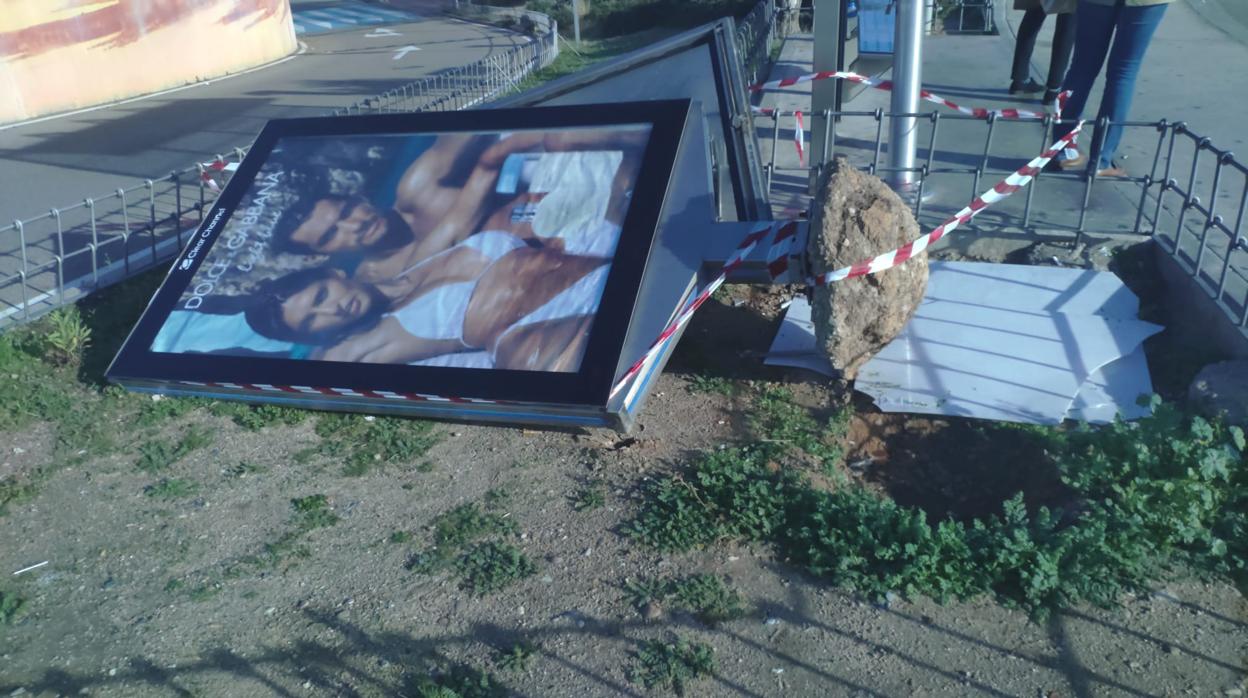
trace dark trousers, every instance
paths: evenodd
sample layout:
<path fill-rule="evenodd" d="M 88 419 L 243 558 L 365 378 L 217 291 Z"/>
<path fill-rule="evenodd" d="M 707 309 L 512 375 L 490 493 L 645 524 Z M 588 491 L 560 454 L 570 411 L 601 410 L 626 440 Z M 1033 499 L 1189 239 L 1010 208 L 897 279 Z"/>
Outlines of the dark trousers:
<path fill-rule="evenodd" d="M 1056 24 L 1046 86 L 1049 90 L 1056 90 L 1061 87 L 1069 66 L 1075 39 L 1075 13 L 1070 13 L 1056 14 Z M 1030 74 L 1030 62 L 1038 34 L 1046 18 L 1045 12 L 1037 7 L 1026 11 L 1019 27 L 1013 61 L 1011 78 L 1013 83 L 1020 84 L 1025 83 Z"/>

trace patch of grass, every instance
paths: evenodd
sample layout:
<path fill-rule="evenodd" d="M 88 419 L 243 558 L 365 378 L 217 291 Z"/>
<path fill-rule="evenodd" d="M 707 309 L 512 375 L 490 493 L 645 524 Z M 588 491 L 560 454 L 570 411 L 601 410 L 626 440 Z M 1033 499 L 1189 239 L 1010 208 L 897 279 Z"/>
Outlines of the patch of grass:
<path fill-rule="evenodd" d="M 535 644 L 525 641 L 513 643 L 507 650 L 499 650 L 496 654 L 496 664 L 503 670 L 516 673 L 522 673 L 527 672 L 539 649 Z"/>
<path fill-rule="evenodd" d="M 171 593 L 179 591 L 185 586 L 185 582 L 176 578 L 169 579 L 164 587 L 164 591 Z"/>
<path fill-rule="evenodd" d="M 732 395 L 735 391 L 735 385 L 731 380 L 725 377 L 712 375 L 704 373 L 694 373 L 689 376 L 688 388 L 691 392 L 724 395 Z"/>
<path fill-rule="evenodd" d="M 0 480 L 0 517 L 7 514 L 10 506 L 22 503 L 31 499 L 37 494 L 37 488 L 33 483 L 20 481 L 15 477 Z"/>
<path fill-rule="evenodd" d="M 91 343 L 92 330 L 85 322 L 77 306 L 69 305 L 54 310 L 43 321 L 47 327 L 47 332 L 44 336 L 46 356 L 57 364 L 76 367 L 82 363 L 84 353 Z"/>
<path fill-rule="evenodd" d="M 465 665 L 455 665 L 435 676 L 418 676 L 405 694 L 423 698 L 502 698 L 508 694 L 507 688 L 491 674 Z"/>
<path fill-rule="evenodd" d="M 407 464 L 419 461 L 439 439 L 431 422 L 397 417 L 368 417 L 357 415 L 330 414 L 319 416 L 315 431 L 322 440 L 316 451 L 321 455 L 342 460 L 344 474 L 351 476 L 362 476 L 374 469 L 390 464 Z"/>
<path fill-rule="evenodd" d="M 317 494 L 290 500 L 293 511 L 291 522 L 297 532 L 301 534 L 319 528 L 328 527 L 336 524 L 341 520 L 330 508 L 326 494 Z"/>
<path fill-rule="evenodd" d="M 511 498 L 511 492 L 507 488 L 501 487 L 497 487 L 487 490 L 483 498 L 486 507 L 491 508 L 501 507 L 509 502 Z"/>
<path fill-rule="evenodd" d="M 781 451 L 790 452 L 795 448 L 817 461 L 824 470 L 834 466 L 844 455 L 839 442 L 845 433 L 851 413 L 845 409 L 831 416 L 822 424 L 811 415 L 809 410 L 794 401 L 792 393 L 783 387 L 765 386 L 753 402 L 751 421 L 751 430 L 758 439 L 777 445 Z"/>
<path fill-rule="evenodd" d="M 490 541 L 476 544 L 466 550 L 454 563 L 454 568 L 460 579 L 460 586 L 474 595 L 481 596 L 500 590 L 535 573 L 536 567 L 519 548 L 504 542 Z"/>
<path fill-rule="evenodd" d="M 153 473 L 165 470 L 184 457 L 194 451 L 208 446 L 212 441 L 211 435 L 206 428 L 198 425 L 190 425 L 176 445 L 163 441 L 148 441 L 139 446 L 139 457 L 135 467 L 142 472 Z"/>
<path fill-rule="evenodd" d="M 180 418 L 205 404 L 204 400 L 193 398 L 182 398 L 159 395 L 151 395 L 144 400 L 135 419 L 135 423 L 141 427 L 156 426 L 165 422 Z"/>
<path fill-rule="evenodd" d="M 668 688 L 678 695 L 684 695 L 686 686 L 689 682 L 711 674 L 715 668 L 713 649 L 708 645 L 675 637 L 672 641 L 652 640 L 643 642 L 633 657 L 632 664 L 627 672 L 630 682 L 643 684 L 647 689 L 657 687 Z"/>
<path fill-rule="evenodd" d="M 676 606 L 691 612 L 709 626 L 743 617 L 747 612 L 747 608 L 740 594 L 727 586 L 721 578 L 712 574 L 696 574 L 671 582 L 669 587 L 671 596 Z"/>
<path fill-rule="evenodd" d="M 237 401 L 213 401 L 208 406 L 210 413 L 216 416 L 227 417 L 237 425 L 250 431 L 258 431 L 266 427 L 283 425 L 292 426 L 302 423 L 310 415 L 308 410 L 277 405 L 265 404 L 253 404 Z"/>
<path fill-rule="evenodd" d="M 162 478 L 161 480 L 145 487 L 143 491 L 146 497 L 161 500 L 172 500 L 187 497 L 196 493 L 199 488 L 199 484 L 191 480 L 176 478 Z"/>
<path fill-rule="evenodd" d="M 535 572 L 537 567 L 520 550 L 502 539 L 518 534 L 518 526 L 505 515 L 486 509 L 475 503 L 468 503 L 457 507 L 436 517 L 431 523 L 433 545 L 413 554 L 404 565 L 410 570 L 424 575 L 449 570 L 457 576 L 461 587 L 476 595 L 484 595 L 500 589 Z"/>
<path fill-rule="evenodd" d="M 659 579 L 640 579 L 635 581 L 626 579 L 622 586 L 625 596 L 625 600 L 639 612 L 643 611 L 648 604 L 655 603 L 660 603 L 665 600 L 669 592 L 670 586 L 669 582 Z"/>
<path fill-rule="evenodd" d="M 796 471 L 769 467 L 779 448 L 792 448 L 797 439 L 718 451 L 701 457 L 686 470 L 647 484 L 643 506 L 623 530 L 635 539 L 663 550 L 687 550 L 730 538 L 772 543 L 781 557 L 815 575 L 878 599 L 891 592 L 945 599 L 991 594 L 1040 618 L 1053 609 L 1077 603 L 1114 604 L 1124 591 L 1143 589 L 1167 565 L 1186 560 L 1197 569 L 1242 576 L 1248 564 L 1248 475 L 1243 431 L 1225 428 L 1154 402 L 1155 415 L 1134 423 L 1050 433 L 1046 450 L 1057 461 L 1065 483 L 1081 497 L 1072 514 L 1041 507 L 1029 513 L 1020 494 L 1003 503 L 1002 516 L 988 516 L 966 524 L 948 519 L 931 524 L 921 509 L 903 506 L 857 487 L 845 486 L 831 492 L 813 487 Z"/>
<path fill-rule="evenodd" d="M 728 587 L 720 577 L 712 574 L 694 574 L 686 577 L 668 580 L 654 579 L 626 580 L 623 586 L 626 601 L 641 613 L 650 603 L 662 604 L 666 603 L 694 614 L 700 621 L 708 625 L 714 625 L 742 617 L 749 611 L 739 592 Z"/>
<path fill-rule="evenodd" d="M 605 483 L 600 480 L 592 480 L 571 496 L 572 507 L 575 511 L 582 512 L 594 510 L 603 507 L 606 501 Z"/>
<path fill-rule="evenodd" d="M 576 47 L 566 42 L 562 45 L 558 56 L 550 65 L 532 73 L 521 80 L 514 91 L 519 92 L 581 70 L 595 63 L 646 45 L 677 32 L 672 28 L 650 29 L 625 36 L 594 40 L 586 40 Z"/>
<path fill-rule="evenodd" d="M 240 479 L 251 476 L 267 473 L 269 469 L 264 466 L 244 461 L 241 461 L 237 464 L 227 468 L 222 472 L 227 478 Z"/>
<path fill-rule="evenodd" d="M 14 623 L 26 609 L 27 603 L 25 599 L 13 592 L 0 591 L 0 625 L 10 625 Z"/>
<path fill-rule="evenodd" d="M 468 503 L 457 507 L 436 517 L 432 523 L 435 543 L 440 546 L 457 547 L 474 540 L 489 536 L 514 534 L 519 530 L 515 522 L 497 513 L 485 510 L 475 503 Z"/>
<path fill-rule="evenodd" d="M 194 602 L 201 603 L 210 600 L 219 594 L 222 590 L 222 585 L 214 583 L 197 586 L 188 592 L 187 597 Z"/>
<path fill-rule="evenodd" d="M 414 538 L 410 532 L 402 531 L 395 531 L 388 538 L 389 542 L 393 544 L 401 544 L 409 542 Z"/>

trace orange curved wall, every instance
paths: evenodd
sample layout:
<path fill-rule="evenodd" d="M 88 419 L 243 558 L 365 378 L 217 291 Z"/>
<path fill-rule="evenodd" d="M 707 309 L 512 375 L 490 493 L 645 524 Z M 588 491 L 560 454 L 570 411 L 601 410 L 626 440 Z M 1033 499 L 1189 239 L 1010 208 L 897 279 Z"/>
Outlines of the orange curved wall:
<path fill-rule="evenodd" d="M 297 48 L 288 0 L 0 0 L 0 124 L 107 102 L 219 76 L 275 60 L 292 52 Z"/>

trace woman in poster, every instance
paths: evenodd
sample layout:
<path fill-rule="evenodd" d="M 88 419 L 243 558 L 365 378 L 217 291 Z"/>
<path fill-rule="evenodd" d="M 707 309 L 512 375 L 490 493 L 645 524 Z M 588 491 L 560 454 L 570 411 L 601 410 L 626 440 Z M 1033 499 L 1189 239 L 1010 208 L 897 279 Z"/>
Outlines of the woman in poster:
<path fill-rule="evenodd" d="M 534 248 L 503 232 L 477 234 L 425 264 L 412 292 L 392 299 L 380 287 L 350 278 L 341 270 L 325 267 L 296 272 L 273 282 L 256 295 L 245 315 L 255 332 L 268 338 L 318 346 L 309 358 L 333 361 L 376 363 L 413 363 L 441 355 L 488 351 L 492 367 L 534 370 L 576 370 L 590 322 L 601 297 L 609 266 L 606 258 L 571 255 L 553 248 Z"/>

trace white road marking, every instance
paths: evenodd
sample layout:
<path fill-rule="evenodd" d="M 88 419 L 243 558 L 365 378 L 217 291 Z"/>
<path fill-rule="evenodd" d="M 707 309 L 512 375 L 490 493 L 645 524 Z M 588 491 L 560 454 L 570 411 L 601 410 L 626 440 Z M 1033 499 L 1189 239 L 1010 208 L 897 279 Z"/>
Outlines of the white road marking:
<path fill-rule="evenodd" d="M 412 45 L 408 45 L 397 50 L 393 60 L 398 60 L 402 58 L 411 52 L 422 50 L 417 47 Z"/>
<path fill-rule="evenodd" d="M 385 27 L 378 27 L 368 34 L 363 35 L 367 38 L 376 38 L 396 36 L 401 36 L 401 34 Z"/>

